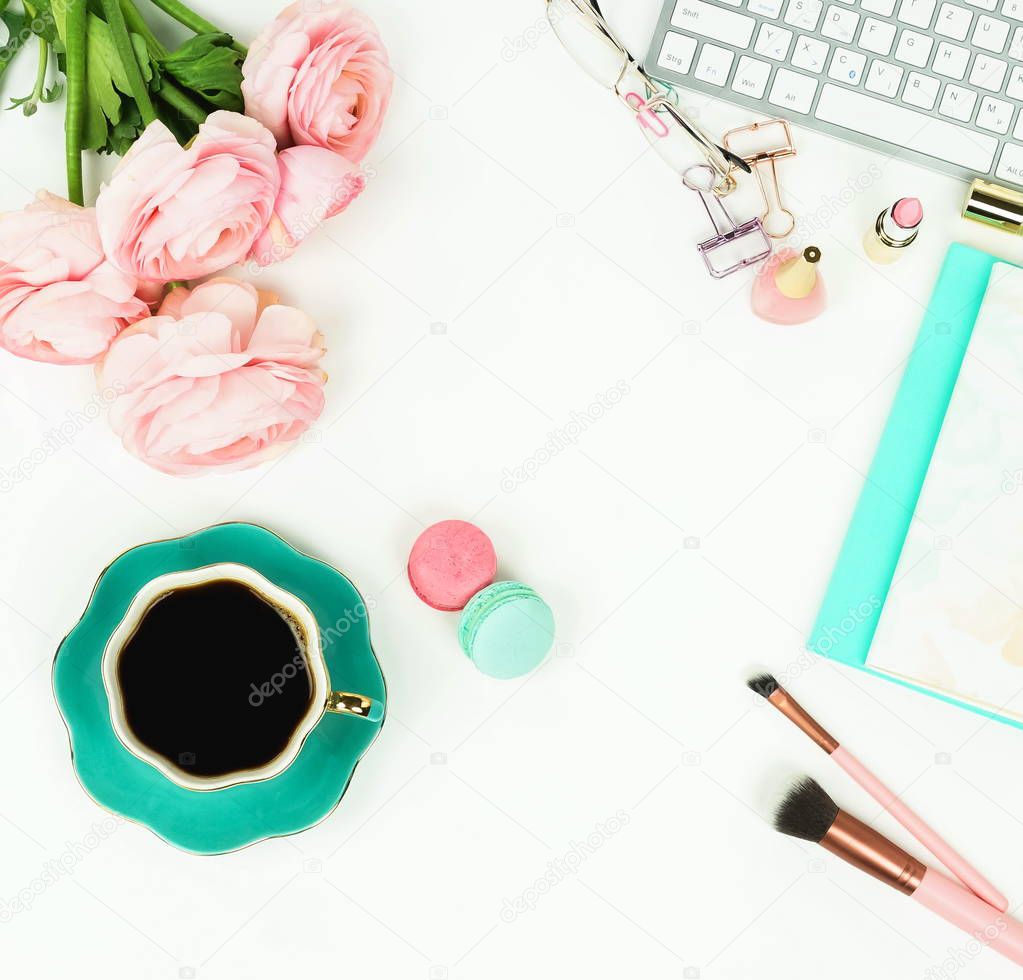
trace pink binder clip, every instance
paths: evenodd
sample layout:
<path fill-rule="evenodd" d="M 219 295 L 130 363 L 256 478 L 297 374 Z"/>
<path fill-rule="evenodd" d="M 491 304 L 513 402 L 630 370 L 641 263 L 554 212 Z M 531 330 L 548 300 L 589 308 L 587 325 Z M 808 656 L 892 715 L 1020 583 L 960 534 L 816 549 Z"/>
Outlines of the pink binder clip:
<path fill-rule="evenodd" d="M 690 167 L 682 175 L 683 184 L 698 194 L 716 234 L 697 245 L 710 275 L 715 278 L 722 278 L 767 258 L 772 252 L 772 245 L 758 217 L 737 225 L 713 190 L 716 178 L 715 171 L 710 166 L 701 164 Z M 735 260 L 729 264 L 718 265 L 712 255 L 722 250 L 734 256 Z M 712 203 L 717 208 L 718 218 L 712 208 Z"/>

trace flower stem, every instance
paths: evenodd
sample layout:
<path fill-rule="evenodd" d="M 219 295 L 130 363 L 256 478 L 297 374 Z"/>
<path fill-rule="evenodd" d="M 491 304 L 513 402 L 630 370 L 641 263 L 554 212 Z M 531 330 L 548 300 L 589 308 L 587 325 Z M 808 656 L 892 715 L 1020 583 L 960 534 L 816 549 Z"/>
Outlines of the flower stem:
<path fill-rule="evenodd" d="M 86 93 L 86 32 L 87 0 L 67 0 L 66 15 L 66 54 L 67 104 L 65 122 L 65 152 L 69 200 L 79 205 L 84 205 L 84 196 L 82 170 L 82 133 Z"/>
<path fill-rule="evenodd" d="M 139 109 L 143 124 L 147 126 L 157 118 L 149 93 L 148 88 L 142 75 L 128 30 L 119 0 L 102 0 L 102 5 L 118 57 L 125 74 L 131 94 Z"/>
<path fill-rule="evenodd" d="M 177 21 L 197 34 L 216 33 L 223 33 L 214 25 L 193 11 L 180 0 L 151 0 L 155 5 Z M 247 49 L 236 40 L 232 39 L 232 47 L 243 55 L 247 54 Z"/>
<path fill-rule="evenodd" d="M 49 50 L 49 44 L 44 38 L 38 37 L 39 49 L 36 78 L 32 92 L 28 99 L 21 107 L 24 115 L 29 116 L 36 112 L 39 103 L 43 98 L 45 91 L 45 83 Z"/>
<path fill-rule="evenodd" d="M 186 118 L 200 124 L 204 123 L 209 111 L 192 99 L 172 82 L 164 76 L 158 94 L 159 98 Z"/>
<path fill-rule="evenodd" d="M 130 31 L 140 36 L 144 39 L 149 50 L 154 58 L 159 59 L 167 56 L 167 49 L 155 36 L 147 23 L 139 12 L 132 0 L 120 0 L 121 10 Z"/>

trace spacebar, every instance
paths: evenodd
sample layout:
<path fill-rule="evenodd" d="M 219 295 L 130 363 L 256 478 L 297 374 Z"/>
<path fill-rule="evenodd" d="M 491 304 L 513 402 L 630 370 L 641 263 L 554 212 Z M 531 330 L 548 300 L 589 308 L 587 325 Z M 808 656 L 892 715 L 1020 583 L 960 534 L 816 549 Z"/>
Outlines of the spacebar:
<path fill-rule="evenodd" d="M 969 169 L 985 173 L 990 169 L 998 144 L 996 139 L 900 106 L 830 84 L 825 83 L 814 115 L 819 119 L 892 144 L 894 149 L 905 148 Z"/>

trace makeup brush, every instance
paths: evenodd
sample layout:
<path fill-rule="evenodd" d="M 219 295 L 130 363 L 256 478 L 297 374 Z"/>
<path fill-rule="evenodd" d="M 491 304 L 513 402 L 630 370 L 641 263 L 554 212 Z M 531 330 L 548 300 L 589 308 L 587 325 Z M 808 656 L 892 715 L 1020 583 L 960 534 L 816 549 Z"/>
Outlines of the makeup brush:
<path fill-rule="evenodd" d="M 1017 964 L 1023 965 L 1023 924 L 1009 917 L 939 871 L 928 867 L 894 843 L 839 807 L 815 780 L 804 776 L 792 786 L 776 810 L 774 825 L 781 833 L 816 843 L 845 861 L 908 896 Z"/>
<path fill-rule="evenodd" d="M 968 888 L 987 903 L 1004 913 L 1008 908 L 1008 901 L 991 883 L 857 759 L 828 732 L 768 673 L 761 673 L 747 680 L 748 687 L 766 700 L 821 748 L 846 772 L 961 881 Z"/>

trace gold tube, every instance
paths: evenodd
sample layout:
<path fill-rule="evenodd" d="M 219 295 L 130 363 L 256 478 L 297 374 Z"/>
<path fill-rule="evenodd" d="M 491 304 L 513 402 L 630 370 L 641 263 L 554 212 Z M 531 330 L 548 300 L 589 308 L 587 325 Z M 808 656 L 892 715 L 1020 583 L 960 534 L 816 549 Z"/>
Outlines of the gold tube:
<path fill-rule="evenodd" d="M 999 185 L 982 179 L 975 179 L 972 183 L 962 211 L 962 217 L 985 224 L 1016 235 L 1023 234 L 1023 193 Z"/>
<path fill-rule="evenodd" d="M 917 889 L 927 869 L 924 865 L 897 845 L 851 815 L 840 810 L 838 816 L 820 843 L 824 848 L 854 866 L 905 894 L 910 895 Z"/>
<path fill-rule="evenodd" d="M 825 729 L 782 687 L 778 686 L 767 700 L 829 755 L 839 747 L 839 742 Z"/>

